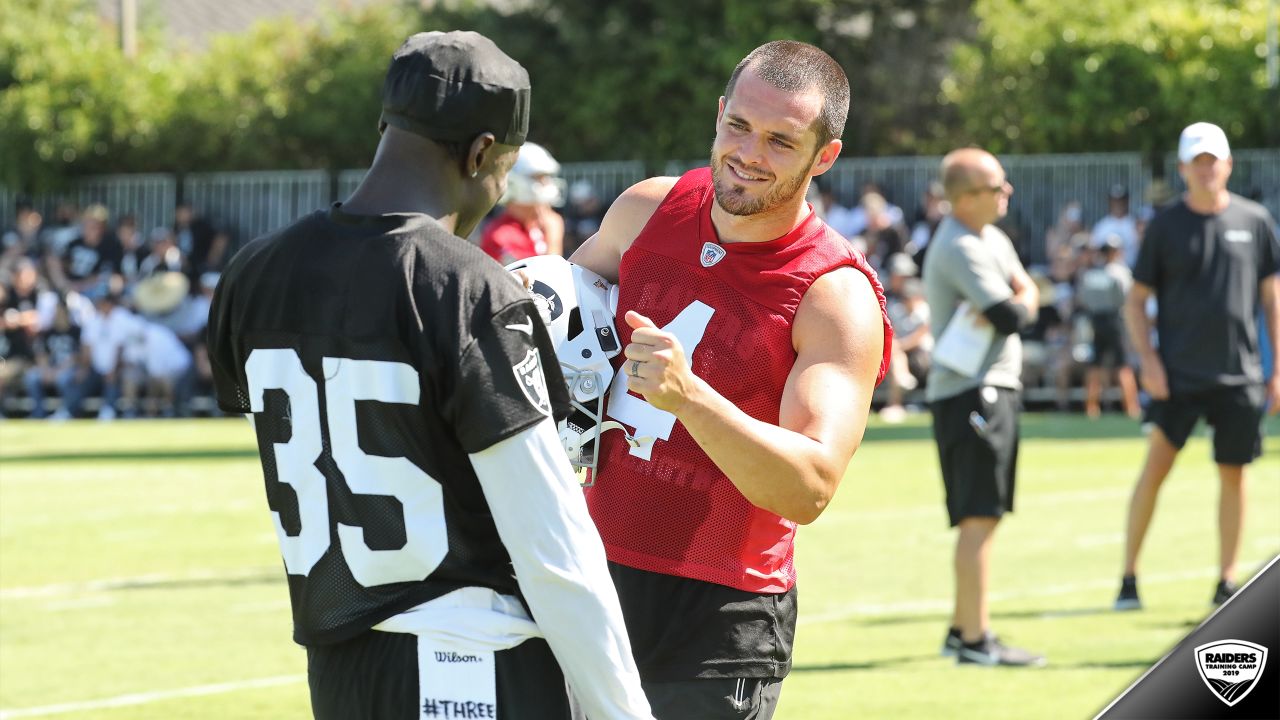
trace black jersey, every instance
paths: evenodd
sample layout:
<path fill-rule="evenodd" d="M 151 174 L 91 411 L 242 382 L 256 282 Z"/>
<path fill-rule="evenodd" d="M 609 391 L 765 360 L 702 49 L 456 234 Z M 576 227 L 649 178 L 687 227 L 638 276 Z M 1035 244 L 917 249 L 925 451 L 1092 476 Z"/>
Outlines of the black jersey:
<path fill-rule="evenodd" d="M 532 301 L 516 279 L 476 248 L 422 215 L 352 216 L 335 206 L 249 244 L 234 257 L 215 292 L 210 312 L 208 343 L 219 407 L 228 412 L 253 413 L 266 489 L 288 575 L 296 642 L 307 645 L 341 642 L 404 610 L 466 585 L 517 595 L 515 576 L 468 456 L 569 409 L 567 392 L 548 334 Z"/>
<path fill-rule="evenodd" d="M 1133 272 L 1134 280 L 1152 288 L 1158 305 L 1157 325 L 1160 357 L 1166 368 L 1171 392 L 1184 393 L 1226 385 L 1260 384 L 1263 380 L 1256 320 L 1260 281 L 1280 270 L 1280 248 L 1271 218 L 1263 206 L 1232 193 L 1227 209 L 1214 215 L 1202 215 L 1191 210 L 1183 200 L 1160 212 L 1148 226 Z"/>

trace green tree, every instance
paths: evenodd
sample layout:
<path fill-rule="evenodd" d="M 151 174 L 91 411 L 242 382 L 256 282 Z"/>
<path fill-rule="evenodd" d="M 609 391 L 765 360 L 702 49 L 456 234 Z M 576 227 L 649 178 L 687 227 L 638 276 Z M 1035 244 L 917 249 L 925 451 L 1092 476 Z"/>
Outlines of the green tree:
<path fill-rule="evenodd" d="M 978 0 L 974 8 L 980 23 L 977 38 L 955 52 L 952 75 L 943 82 L 943 101 L 956 106 L 964 139 L 1001 152 L 1074 152 L 1140 150 L 1154 155 L 1170 150 L 1181 128 L 1193 121 L 1208 120 L 1223 126 L 1238 147 L 1264 146 L 1267 118 L 1276 112 L 1265 92 L 1264 47 L 1267 0 L 1204 3 L 1193 0 L 1079 0 L 1067 4 L 1051 0 Z"/>
<path fill-rule="evenodd" d="M 0 0 L 0 113 L 0 181 L 12 187 L 40 190 L 59 186 L 69 175 L 120 171 L 141 165 L 164 129 L 175 84 L 164 55 L 153 35 L 144 36 L 139 57 L 130 63 L 120 54 L 113 31 L 101 23 L 94 4 L 83 0 L 44 0 L 36 4 L 19 0 Z"/>

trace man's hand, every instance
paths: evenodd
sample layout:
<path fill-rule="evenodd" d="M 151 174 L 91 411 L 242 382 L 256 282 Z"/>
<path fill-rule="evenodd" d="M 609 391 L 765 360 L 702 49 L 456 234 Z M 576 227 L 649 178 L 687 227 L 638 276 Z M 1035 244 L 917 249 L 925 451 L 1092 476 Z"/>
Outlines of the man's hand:
<path fill-rule="evenodd" d="M 1274 415 L 1280 412 L 1280 373 L 1273 373 L 1267 384 L 1267 389 L 1268 415 Z"/>
<path fill-rule="evenodd" d="M 630 343 L 626 346 L 623 370 L 627 373 L 629 388 L 640 394 L 655 408 L 676 414 L 690 396 L 695 392 L 699 381 L 690 368 L 682 347 L 674 334 L 661 330 L 648 318 L 634 311 L 627 311 L 625 321 L 633 330 Z"/>
<path fill-rule="evenodd" d="M 1142 358 L 1140 377 L 1142 387 L 1156 400 L 1168 400 L 1169 392 L 1166 373 L 1162 362 L 1156 354 L 1152 353 Z"/>

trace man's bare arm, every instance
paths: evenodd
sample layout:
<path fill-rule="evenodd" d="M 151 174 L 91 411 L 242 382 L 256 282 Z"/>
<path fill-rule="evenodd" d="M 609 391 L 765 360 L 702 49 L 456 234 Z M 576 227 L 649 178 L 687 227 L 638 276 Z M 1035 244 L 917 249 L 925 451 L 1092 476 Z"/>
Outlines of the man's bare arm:
<path fill-rule="evenodd" d="M 569 259 L 573 263 L 591 270 L 613 284 L 618 281 L 618 270 L 622 256 L 629 248 L 678 179 L 671 177 L 656 177 L 642 181 L 629 188 L 615 200 L 606 213 L 597 232 L 580 245 Z"/>
<path fill-rule="evenodd" d="M 656 407 L 674 413 L 706 453 L 752 504 L 796 522 L 806 524 L 816 519 L 830 502 L 862 437 L 882 355 L 884 331 L 879 302 L 866 276 L 852 268 L 841 268 L 818 279 L 805 294 L 795 319 L 792 338 L 798 356 L 785 385 L 780 410 L 780 426 L 753 419 L 692 373 L 678 340 L 635 312 L 628 313 L 627 320 L 635 329 L 626 357 L 644 362 L 641 378 L 629 378 L 630 387 Z"/>

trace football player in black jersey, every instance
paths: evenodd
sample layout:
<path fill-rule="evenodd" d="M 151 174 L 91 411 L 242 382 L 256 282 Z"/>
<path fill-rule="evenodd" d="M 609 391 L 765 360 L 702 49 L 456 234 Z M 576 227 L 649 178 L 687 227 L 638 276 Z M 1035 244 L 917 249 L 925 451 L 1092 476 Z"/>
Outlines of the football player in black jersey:
<path fill-rule="evenodd" d="M 592 720 L 650 717 L 599 540 L 553 424 L 569 410 L 566 388 L 547 331 L 528 295 L 504 269 L 464 239 L 500 196 L 527 129 L 529 85 L 527 71 L 478 33 L 415 34 L 394 55 L 384 83 L 381 141 L 372 167 L 352 197 L 249 244 L 233 258 L 219 284 L 210 310 L 209 351 L 220 408 L 249 415 L 255 426 L 268 500 L 287 572 L 297 642 L 307 647 L 312 711 L 317 718 L 568 718 L 571 711 L 564 680 Z"/>

